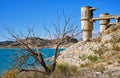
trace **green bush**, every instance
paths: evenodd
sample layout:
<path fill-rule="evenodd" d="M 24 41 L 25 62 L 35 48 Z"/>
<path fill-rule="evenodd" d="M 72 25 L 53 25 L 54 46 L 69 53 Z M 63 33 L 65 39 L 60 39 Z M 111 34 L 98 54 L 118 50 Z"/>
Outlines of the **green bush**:
<path fill-rule="evenodd" d="M 104 48 L 101 48 L 93 50 L 94 53 L 101 57 L 104 53 L 105 53 Z"/>
<path fill-rule="evenodd" d="M 57 67 L 56 71 L 61 72 L 67 72 L 69 68 L 68 64 L 66 64 L 60 63 L 62 64 L 58 64 Z"/>
<path fill-rule="evenodd" d="M 96 62 L 98 59 L 98 57 L 96 56 L 90 55 L 87 57 L 89 61 L 90 60 L 92 62 Z"/>

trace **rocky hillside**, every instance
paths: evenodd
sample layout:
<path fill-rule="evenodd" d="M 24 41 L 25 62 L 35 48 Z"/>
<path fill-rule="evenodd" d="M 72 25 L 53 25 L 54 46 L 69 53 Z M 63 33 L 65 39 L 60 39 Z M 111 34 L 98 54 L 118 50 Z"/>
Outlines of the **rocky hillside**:
<path fill-rule="evenodd" d="M 64 42 L 63 46 L 64 45 L 70 46 L 67 44 L 74 43 L 78 42 L 78 40 L 74 38 L 67 36 L 65 38 L 61 38 L 55 39 L 50 40 L 37 37 L 30 37 L 23 39 L 22 39 L 19 41 L 20 40 L 16 41 L 8 41 L 0 42 L 0 47 L 8 47 L 12 48 L 16 47 L 20 48 L 18 47 L 22 47 L 22 44 L 21 46 L 20 41 L 24 42 L 30 46 L 33 47 L 37 47 L 35 46 L 40 47 L 50 47 L 48 48 L 52 47 L 56 47 L 56 43 L 57 45 L 59 41 L 60 42 L 62 39 Z"/>
<path fill-rule="evenodd" d="M 62 62 L 74 65 L 80 66 L 80 68 L 86 73 L 82 73 L 82 77 L 80 78 L 120 78 L 120 24 L 116 24 L 118 25 L 112 26 L 108 29 L 102 33 L 96 38 L 92 39 L 89 41 L 81 41 L 77 43 L 76 44 L 71 46 L 61 53 L 61 54 L 58 59 L 58 62 Z"/>
<path fill-rule="evenodd" d="M 9 45 L 15 43 L 15 41 L 2 41 L 4 42 L 0 42 L 0 47 L 8 46 Z"/>
<path fill-rule="evenodd" d="M 50 40 L 43 39 L 38 37 L 29 37 L 24 39 L 23 39 L 19 41 L 16 41 L 16 42 L 9 45 L 7 46 L 12 47 L 22 47 L 22 45 L 20 43 L 21 41 L 27 44 L 32 47 L 37 47 L 35 46 L 40 47 L 42 47 L 48 45 L 50 42 Z"/>

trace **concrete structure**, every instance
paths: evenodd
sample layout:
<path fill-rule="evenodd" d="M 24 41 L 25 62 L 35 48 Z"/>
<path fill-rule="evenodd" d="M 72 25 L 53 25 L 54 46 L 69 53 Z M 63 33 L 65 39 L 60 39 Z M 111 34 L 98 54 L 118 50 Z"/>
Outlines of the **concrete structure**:
<path fill-rule="evenodd" d="M 94 10 L 96 9 L 89 6 L 84 6 L 86 7 L 82 7 L 81 10 L 81 28 L 83 32 L 83 40 L 85 41 L 90 39 L 91 38 L 92 38 L 93 22 L 89 20 L 93 17 L 93 12 L 92 14 L 93 10 Z"/>
<path fill-rule="evenodd" d="M 102 19 L 104 20 L 100 20 L 100 33 L 101 33 L 108 28 L 108 27 L 110 20 L 108 19 Z M 103 13 L 105 14 L 100 14 L 100 18 L 103 18 L 108 16 L 110 14 L 107 13 Z"/>
<path fill-rule="evenodd" d="M 81 8 L 81 28 L 83 32 L 83 41 L 86 41 L 91 39 L 92 37 L 93 23 L 94 21 L 99 20 L 100 20 L 100 33 L 101 33 L 109 27 L 110 23 L 110 19 L 116 19 L 116 23 L 120 22 L 119 21 L 120 16 L 114 16 L 107 14 L 109 13 L 100 14 L 100 17 L 98 18 L 93 18 L 93 11 L 96 10 L 96 9 L 89 6 L 85 6 Z M 113 22 L 112 24 L 114 24 Z"/>

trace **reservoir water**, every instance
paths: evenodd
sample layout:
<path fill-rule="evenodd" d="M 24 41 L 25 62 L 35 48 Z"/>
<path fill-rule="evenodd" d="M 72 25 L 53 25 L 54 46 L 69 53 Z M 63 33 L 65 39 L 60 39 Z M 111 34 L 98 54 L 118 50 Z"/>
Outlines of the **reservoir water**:
<path fill-rule="evenodd" d="M 11 66 L 11 64 L 10 64 L 13 59 L 12 60 L 12 56 L 16 56 L 15 53 L 20 52 L 21 52 L 21 53 L 25 51 L 24 49 L 16 48 L 0 48 L 0 75 L 4 72 L 8 70 Z M 54 54 L 55 49 L 53 48 L 43 48 L 38 50 L 43 54 L 44 58 L 48 58 L 53 56 Z M 59 51 L 63 51 L 65 49 L 62 48 L 60 49 L 59 50 Z"/>

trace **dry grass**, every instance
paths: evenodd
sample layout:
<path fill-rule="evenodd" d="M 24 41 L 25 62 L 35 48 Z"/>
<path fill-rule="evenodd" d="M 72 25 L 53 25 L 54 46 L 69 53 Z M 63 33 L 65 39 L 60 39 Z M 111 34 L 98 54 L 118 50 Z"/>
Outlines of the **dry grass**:
<path fill-rule="evenodd" d="M 7 71 L 2 74 L 2 78 L 38 78 L 35 73 L 36 72 L 18 72 L 18 70 L 16 69 L 12 69 L 8 71 Z"/>
<path fill-rule="evenodd" d="M 77 78 L 75 77 L 79 75 L 78 72 L 79 74 L 78 69 L 80 69 L 76 66 L 70 65 L 63 63 L 61 63 L 57 65 L 56 69 L 52 74 L 48 75 L 44 74 L 46 73 L 36 72 L 38 73 L 32 72 L 19 72 L 18 74 L 16 70 L 12 70 L 5 72 L 4 73 L 2 76 L 2 78 L 62 78 L 60 77 L 65 78 Z"/>
<path fill-rule="evenodd" d="M 3 73 L 2 78 L 17 78 L 16 70 L 14 69 Z"/>
<path fill-rule="evenodd" d="M 78 70 L 79 68 L 77 66 L 69 65 L 65 63 L 61 63 L 59 64 L 58 64 L 56 69 L 54 73 L 52 74 L 50 78 L 62 78 L 60 77 L 65 78 L 70 78 L 74 77 L 78 75 Z"/>
<path fill-rule="evenodd" d="M 120 23 L 116 24 L 118 25 L 112 26 L 108 29 L 101 34 L 108 34 L 117 30 L 120 29 Z"/>
<path fill-rule="evenodd" d="M 120 46 L 115 44 L 112 45 L 112 50 L 119 51 L 120 51 Z"/>

